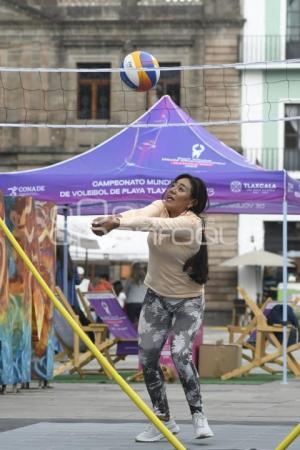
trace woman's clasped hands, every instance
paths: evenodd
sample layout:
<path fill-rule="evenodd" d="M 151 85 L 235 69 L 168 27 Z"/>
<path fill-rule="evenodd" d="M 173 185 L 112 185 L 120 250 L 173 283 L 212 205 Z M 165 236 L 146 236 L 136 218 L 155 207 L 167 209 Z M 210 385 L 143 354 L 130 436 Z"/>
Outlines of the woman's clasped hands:
<path fill-rule="evenodd" d="M 119 227 L 120 225 L 120 220 L 117 216 L 111 215 L 109 216 L 104 216 L 98 217 L 92 221 L 91 228 L 94 234 L 98 236 L 102 236 L 106 234 L 107 234 L 114 229 Z"/>

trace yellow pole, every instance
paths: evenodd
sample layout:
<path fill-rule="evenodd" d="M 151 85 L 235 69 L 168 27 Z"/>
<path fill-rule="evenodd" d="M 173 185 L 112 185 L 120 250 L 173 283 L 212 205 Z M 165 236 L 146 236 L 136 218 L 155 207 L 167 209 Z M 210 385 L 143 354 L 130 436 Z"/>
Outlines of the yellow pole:
<path fill-rule="evenodd" d="M 56 297 L 30 260 L 20 245 L 16 240 L 2 219 L 0 217 L 0 227 L 29 270 L 30 270 L 40 285 L 52 301 L 54 305 L 81 339 L 92 352 L 103 368 L 111 375 L 121 388 L 144 414 L 158 429 L 163 434 L 176 450 L 186 450 L 182 443 L 178 440 L 158 418 L 153 412 L 143 401 L 118 373 L 102 354 L 67 311 Z"/>
<path fill-rule="evenodd" d="M 300 434 L 300 422 L 284 439 L 276 448 L 275 450 L 285 450 Z"/>

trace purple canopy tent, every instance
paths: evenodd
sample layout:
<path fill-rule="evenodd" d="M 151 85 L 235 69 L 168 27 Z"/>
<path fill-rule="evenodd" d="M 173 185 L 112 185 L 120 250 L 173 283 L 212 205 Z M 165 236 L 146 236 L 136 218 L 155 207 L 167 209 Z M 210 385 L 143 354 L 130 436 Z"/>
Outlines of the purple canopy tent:
<path fill-rule="evenodd" d="M 300 214 L 300 183 L 289 177 L 284 170 L 273 171 L 265 170 L 250 163 L 242 156 L 219 140 L 194 121 L 167 96 L 164 96 L 134 123 L 103 143 L 80 155 L 48 167 L 20 172 L 0 173 L 0 189 L 6 195 L 30 195 L 37 199 L 52 201 L 65 211 L 65 223 L 67 214 L 103 214 L 141 206 L 161 197 L 170 180 L 180 173 L 187 172 L 200 177 L 206 182 L 210 201 L 209 212 L 219 213 L 268 214 L 283 214 L 283 236 L 284 248 L 283 255 L 287 263 L 287 214 Z M 287 282 L 287 264 L 284 266 L 284 287 Z"/>
<path fill-rule="evenodd" d="M 201 176 L 207 183 L 211 208 L 216 212 L 273 212 L 281 212 L 284 193 L 284 174 L 280 171 L 275 172 L 265 171 L 250 164 L 241 156 L 218 140 L 201 127 L 194 124 L 193 120 L 176 105 L 169 97 L 165 96 L 131 126 L 125 129 L 107 141 L 76 157 L 48 167 L 27 171 L 0 174 L 0 187 L 6 195 L 31 195 L 35 198 L 52 201 L 59 205 L 65 216 L 65 242 L 67 237 L 66 228 L 66 214 L 103 214 L 139 206 L 161 197 L 163 191 L 173 177 L 185 171 Z"/>
<path fill-rule="evenodd" d="M 98 214 L 109 211 L 117 207 L 140 206 L 159 198 L 171 179 L 180 173 L 187 172 L 199 176 L 207 183 L 210 200 L 210 211 L 221 213 L 282 213 L 282 203 L 286 194 L 290 214 L 300 212 L 300 184 L 289 177 L 281 170 L 275 171 L 265 170 L 250 163 L 242 156 L 224 144 L 195 122 L 168 97 L 164 96 L 151 108 L 134 123 L 103 143 L 82 154 L 59 163 L 43 168 L 18 172 L 0 173 L 0 188 L 5 195 L 30 195 L 37 199 L 48 200 L 61 206 L 66 205 L 72 208 L 72 214 Z"/>

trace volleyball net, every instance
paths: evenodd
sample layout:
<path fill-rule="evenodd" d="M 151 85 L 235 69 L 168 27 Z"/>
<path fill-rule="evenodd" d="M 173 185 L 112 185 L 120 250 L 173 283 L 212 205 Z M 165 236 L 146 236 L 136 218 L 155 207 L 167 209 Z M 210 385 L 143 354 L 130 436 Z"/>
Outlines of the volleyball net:
<path fill-rule="evenodd" d="M 203 126 L 281 120 L 297 120 L 300 116 L 294 111 L 290 111 L 290 116 L 282 115 L 278 106 L 282 101 L 291 102 L 299 98 L 300 77 L 295 74 L 295 69 L 300 70 L 300 59 L 279 61 L 214 65 L 182 66 L 172 65 L 160 67 L 160 80 L 155 88 L 147 92 L 137 92 L 126 87 L 120 80 L 120 72 L 124 70 L 120 68 L 81 66 L 73 69 L 57 68 L 24 68 L 0 67 L 0 125 L 7 127 L 35 126 L 40 127 L 55 127 L 59 128 L 70 127 L 122 128 L 126 126 L 138 127 L 131 123 L 163 95 L 169 94 L 178 105 Z M 281 101 L 277 100 L 279 90 Z"/>
<path fill-rule="evenodd" d="M 120 79 L 121 68 L 113 68 L 106 64 L 78 64 L 76 68 L 26 68 L 0 67 L 0 148 L 4 148 L 16 133 L 20 136 L 19 142 L 26 142 L 26 130 L 17 132 L 13 129 L 18 128 L 58 129 L 52 131 L 48 143 L 68 142 L 72 145 L 77 141 L 83 150 L 93 146 L 126 127 L 138 128 L 142 125 L 135 121 L 159 99 L 164 95 L 170 95 L 174 102 L 190 116 L 195 123 L 207 127 L 216 127 L 218 137 L 222 136 L 225 142 L 239 150 L 238 138 L 231 137 L 241 135 L 241 124 L 269 124 L 273 122 L 288 122 L 293 129 L 297 128 L 300 117 L 300 59 L 287 60 L 231 64 L 184 66 L 176 64 L 161 64 L 159 81 L 155 88 L 146 92 L 137 92 L 126 87 Z M 162 123 L 151 123 L 151 118 L 143 127 L 185 126 L 181 123 L 172 123 L 172 114 Z"/>

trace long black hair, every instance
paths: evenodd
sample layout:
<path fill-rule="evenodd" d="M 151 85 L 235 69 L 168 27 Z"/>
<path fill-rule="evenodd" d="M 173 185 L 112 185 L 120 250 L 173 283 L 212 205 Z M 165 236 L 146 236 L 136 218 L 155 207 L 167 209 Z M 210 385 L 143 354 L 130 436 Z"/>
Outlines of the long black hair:
<path fill-rule="evenodd" d="M 207 242 L 205 232 L 205 222 L 202 216 L 202 238 L 200 248 L 198 252 L 187 260 L 183 266 L 183 271 L 187 273 L 192 280 L 200 284 L 205 284 L 208 279 L 208 257 Z M 193 206 L 189 210 L 193 212 L 198 216 L 208 207 L 208 199 L 207 188 L 204 182 L 200 178 L 187 174 L 181 174 L 175 178 L 172 184 L 183 178 L 185 178 L 189 180 L 191 184 L 191 198 L 193 201 Z"/>

